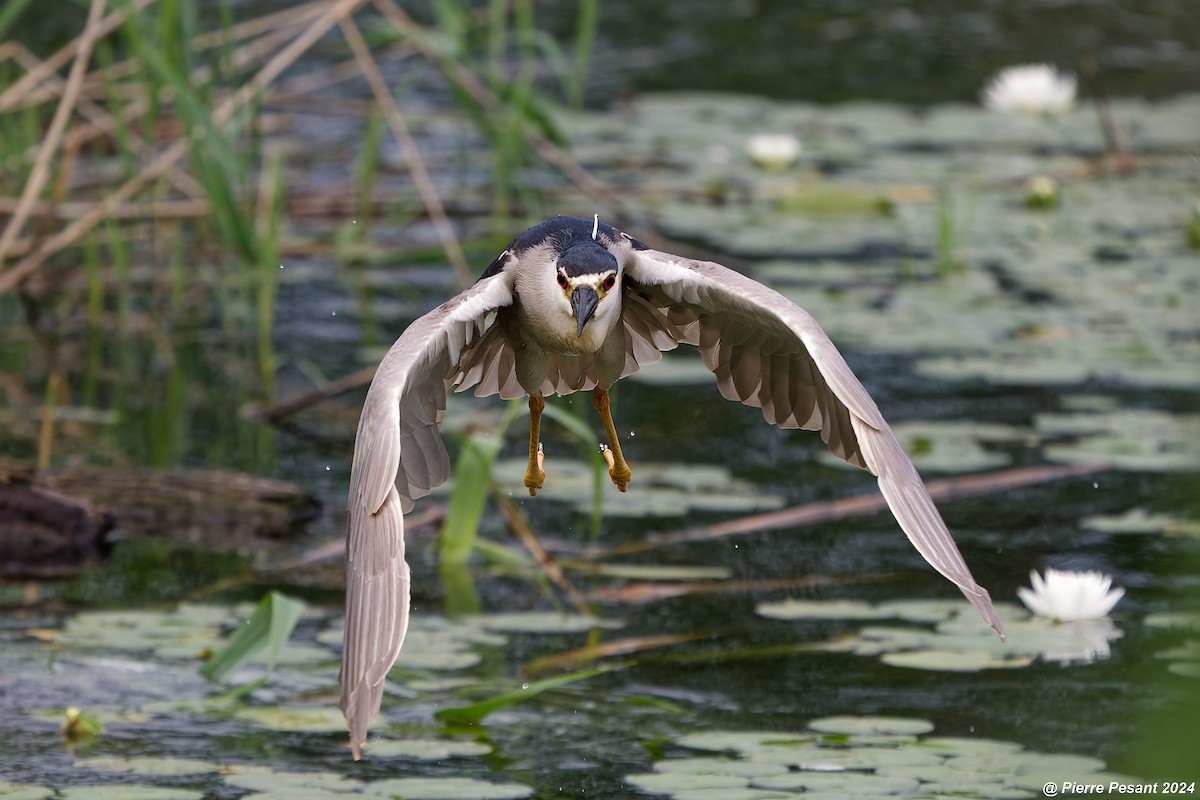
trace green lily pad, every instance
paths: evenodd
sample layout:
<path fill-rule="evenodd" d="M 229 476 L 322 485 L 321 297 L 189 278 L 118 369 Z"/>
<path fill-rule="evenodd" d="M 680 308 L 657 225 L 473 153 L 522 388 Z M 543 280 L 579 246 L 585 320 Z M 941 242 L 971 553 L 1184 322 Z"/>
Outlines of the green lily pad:
<path fill-rule="evenodd" d="M 373 758 L 386 757 L 400 757 L 409 759 L 439 761 L 456 757 L 475 757 L 489 754 L 494 749 L 489 745 L 475 741 L 443 739 L 380 739 L 376 738 L 367 742 L 363 749 L 366 754 Z"/>
<path fill-rule="evenodd" d="M 346 722 L 340 710 L 332 706 L 293 706 L 257 706 L 240 709 L 234 714 L 235 718 L 270 730 L 301 732 L 345 732 Z"/>
<path fill-rule="evenodd" d="M 694 792 L 711 792 L 715 799 L 722 790 L 740 798 L 753 791 L 782 792 L 782 797 L 840 797 L 951 796 L 1013 798 L 1031 797 L 1048 780 L 1062 780 L 1063 775 L 1079 776 L 1089 782 L 1101 781 L 1103 761 L 1085 756 L 1031 753 L 1016 743 L 960 737 L 923 737 L 932 731 L 932 723 L 916 718 L 843 715 L 812 720 L 806 731 L 791 733 L 752 731 L 710 731 L 682 736 L 676 743 L 696 749 L 721 750 L 729 756 L 659 760 L 653 774 L 628 775 L 626 780 L 644 791 L 691 798 Z M 826 737 L 841 736 L 838 742 L 818 742 L 808 731 L 822 731 Z"/>
<path fill-rule="evenodd" d="M 1022 441 L 1032 432 L 1013 426 L 965 421 L 925 422 L 921 421 L 907 421 L 893 425 L 893 431 L 920 471 L 959 472 L 978 472 L 1005 466 L 1012 462 L 1012 455 L 985 447 L 988 443 L 1001 443 Z M 828 466 L 851 467 L 847 463 L 827 451 L 820 451 L 817 457 Z"/>
<path fill-rule="evenodd" d="M 652 793 L 664 793 L 676 796 L 677 792 L 685 790 L 704 789 L 710 790 L 744 788 L 749 786 L 749 778 L 732 774 L 700 774 L 681 772 L 657 772 L 626 775 L 624 781 L 644 791 Z"/>
<path fill-rule="evenodd" d="M 1076 437 L 1074 442 L 1047 446 L 1044 451 L 1047 459 L 1069 463 L 1111 463 L 1114 467 L 1136 471 L 1168 472 L 1175 471 L 1192 471 L 1200 460 L 1200 415 L 1183 415 L 1148 409 L 1125 409 L 1117 411 L 1091 414 L 1040 414 L 1035 417 L 1035 429 L 1044 434 Z"/>
<path fill-rule="evenodd" d="M 366 797 L 401 798 L 408 800 L 517 800 L 531 796 L 534 792 L 530 787 L 515 783 L 494 783 L 476 779 L 475 778 L 402 778 L 385 780 L 367 784 L 363 793 Z"/>
<path fill-rule="evenodd" d="M 611 517 L 656 517 L 679 516 L 695 511 L 750 512 L 780 508 L 783 501 L 781 497 L 764 493 L 758 484 L 734 478 L 727 468 L 713 464 L 682 464 L 639 462 L 637 466 L 637 492 L 620 492 L 605 476 L 601 484 L 604 514 Z M 548 477 L 538 497 L 569 504 L 580 513 L 588 514 L 592 512 L 595 475 L 590 465 L 576 459 L 556 457 L 547 452 L 545 466 Z M 499 483 L 523 491 L 523 478 L 527 464 L 524 458 L 497 461 L 493 474 Z"/>
<path fill-rule="evenodd" d="M 759 615 L 770 618 L 783 620 L 814 619 L 832 620 L 843 619 L 882 619 L 893 618 L 893 614 L 886 610 L 879 609 L 864 601 L 852 600 L 798 600 L 789 598 L 779 602 L 763 602 L 756 605 L 755 610 Z"/>
<path fill-rule="evenodd" d="M 756 787 L 771 789 L 783 789 L 805 793 L 838 793 L 846 797 L 911 794 L 918 786 L 918 780 L 897 776 L 884 776 L 854 771 L 832 772 L 800 771 L 787 774 L 755 779 L 751 784 Z"/>
<path fill-rule="evenodd" d="M 315 771 L 303 772 L 281 770 L 277 771 L 270 768 L 253 765 L 241 765 L 233 768 L 234 772 L 223 777 L 226 784 L 244 789 L 270 793 L 292 793 L 296 794 L 313 791 L 341 794 L 360 792 L 365 784 L 361 782 L 336 773 Z"/>
<path fill-rule="evenodd" d="M 622 627 L 622 621 L 548 611 L 546 612 L 500 613 L 482 615 L 477 618 L 478 623 L 487 630 L 508 632 L 558 634 L 587 632 L 596 628 L 613 629 Z"/>
<path fill-rule="evenodd" d="M 204 800 L 204 792 L 185 789 L 157 787 L 149 786 L 108 784 L 110 785 L 77 785 L 61 789 L 59 795 L 62 800 Z"/>
<path fill-rule="evenodd" d="M 809 722 L 808 728 L 823 733 L 851 734 L 865 736 L 891 734 L 924 734 L 932 731 L 934 727 L 933 723 L 923 719 L 891 717 L 856 716 L 836 716 L 816 719 Z"/>
<path fill-rule="evenodd" d="M 883 653 L 879 659 L 884 663 L 894 666 L 941 671 L 962 672 L 973 672 L 988 669 L 1018 668 L 1028 666 L 1035 660 L 1032 656 L 1024 655 L 1003 656 L 981 651 L 947 651 L 932 649 L 917 650 Z"/>
<path fill-rule="evenodd" d="M 92 611 L 82 612 L 68 619 L 61 632 L 52 635 L 63 646 L 79 649 L 98 649 L 136 651 L 162 651 L 164 657 L 195 658 L 221 644 L 221 626 L 230 619 L 230 611 L 226 608 L 197 605 L 183 605 L 172 611 Z"/>
<path fill-rule="evenodd" d="M 680 746 L 694 749 L 721 752 L 752 752 L 768 748 L 793 747 L 803 747 L 816 743 L 817 737 L 810 733 L 803 733 L 772 731 L 702 731 L 681 736 L 677 741 Z"/>
<path fill-rule="evenodd" d="M 1081 526 L 1088 529 L 1108 533 L 1127 533 L 1142 534 L 1163 533 L 1170 536 L 1184 536 L 1196 538 L 1200 537 L 1200 521 L 1182 518 L 1171 514 L 1153 514 L 1142 508 L 1134 508 L 1122 514 L 1112 515 L 1094 515 L 1083 518 Z"/>
<path fill-rule="evenodd" d="M 655 763 L 656 773 L 676 774 L 681 773 L 696 775 L 729 775 L 750 778 L 779 774 L 787 771 L 787 767 L 779 764 L 757 761 L 736 760 L 725 758 L 708 758 L 695 757 L 665 759 Z"/>
<path fill-rule="evenodd" d="M 1179 612 L 1160 612 L 1147 615 L 1143 622 L 1146 626 L 1154 628 L 1167 628 L 1200 631 L 1200 613 L 1181 611 Z"/>
<path fill-rule="evenodd" d="M 51 788 L 29 784 L 23 784 L 13 783 L 0 779 L 0 799 L 5 800 L 51 800 L 55 795 L 55 790 Z"/>
<path fill-rule="evenodd" d="M 111 756 L 99 756 L 75 760 L 74 764 L 76 768 L 112 772 L 146 775 L 185 775 L 214 773 L 220 770 L 219 764 L 184 758 L 138 756 L 133 757 Z"/>

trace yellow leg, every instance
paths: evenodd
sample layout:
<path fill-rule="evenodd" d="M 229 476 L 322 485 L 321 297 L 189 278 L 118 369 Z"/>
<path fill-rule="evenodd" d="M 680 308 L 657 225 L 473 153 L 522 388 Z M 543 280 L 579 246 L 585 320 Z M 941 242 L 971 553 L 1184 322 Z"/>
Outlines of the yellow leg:
<path fill-rule="evenodd" d="M 529 451 L 529 462 L 524 482 L 531 496 L 535 496 L 544 483 L 545 473 L 542 467 L 544 456 L 540 440 L 540 424 L 542 413 L 545 407 L 544 398 L 540 394 L 529 396 L 530 426 Z"/>
<path fill-rule="evenodd" d="M 602 447 L 602 452 L 608 462 L 610 478 L 620 491 L 625 492 L 631 477 L 631 470 L 623 456 L 614 423 L 611 414 L 609 396 L 607 391 L 598 387 L 593 390 L 593 404 L 601 417 L 609 444 L 608 448 Z"/>

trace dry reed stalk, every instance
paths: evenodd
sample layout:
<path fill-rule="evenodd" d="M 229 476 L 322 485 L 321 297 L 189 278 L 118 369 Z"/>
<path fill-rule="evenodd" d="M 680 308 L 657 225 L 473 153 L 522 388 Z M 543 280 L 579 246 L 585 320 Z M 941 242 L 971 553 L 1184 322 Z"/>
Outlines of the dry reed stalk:
<path fill-rule="evenodd" d="M 176 200 L 155 200 L 142 204 L 125 206 L 114 210 L 110 217 L 117 220 L 137 220 L 145 218 L 162 219 L 174 219 L 202 217 L 209 213 L 210 206 L 206 199 L 178 199 Z M 30 216 L 61 220 L 72 220 L 81 218 L 91 210 L 94 204 L 80 201 L 69 201 L 59 202 L 37 201 L 30 208 Z M 19 199 L 11 197 L 0 197 L 0 214 L 11 214 L 17 207 Z M 10 247 L 10 253 L 15 251 Z"/>
<path fill-rule="evenodd" d="M 662 547 L 805 525 L 877 513 L 887 509 L 886 501 L 878 491 L 839 499 L 814 502 L 769 512 L 754 514 L 703 527 L 687 528 L 668 533 L 651 534 L 641 540 L 611 547 L 589 547 L 581 554 L 584 558 L 599 559 L 648 551 Z M 939 479 L 928 482 L 926 487 L 931 497 L 938 502 L 1006 491 L 1072 477 L 1079 477 L 1110 469 L 1109 465 L 1101 463 L 1080 463 L 1015 468 L 986 473 Z"/>
<path fill-rule="evenodd" d="M 141 171 L 97 203 L 90 212 L 50 238 L 14 266 L 0 274 L 0 293 L 8 291 L 25 279 L 50 257 L 76 242 L 116 209 L 124 205 L 147 184 L 165 173 L 188 152 L 189 144 L 186 139 L 179 139 Z M 218 126 L 227 123 L 236 111 L 272 82 L 335 24 L 343 17 L 352 14 L 366 0 L 341 0 L 327 5 L 323 14 L 264 65 L 254 77 L 214 110 L 213 121 Z"/>
<path fill-rule="evenodd" d="M 105 0 L 92 0 L 83 34 L 80 38 L 75 59 L 71 67 L 62 97 L 53 117 L 21 196 L 17 207 L 0 237 L 0 264 L 4 263 L 7 251 L 15 240 L 29 215 L 30 208 L 36 200 L 49 177 L 51 161 L 73 109 L 92 49 L 98 39 L 97 24 L 103 13 Z"/>
<path fill-rule="evenodd" d="M 493 495 L 511 530 L 540 565 L 547 578 L 562 590 L 569 600 L 582 615 L 595 616 L 585 596 L 564 574 L 553 557 L 541 544 L 537 536 L 513 501 L 504 493 L 495 490 Z"/>
<path fill-rule="evenodd" d="M 281 25 L 259 39 L 236 49 L 231 58 L 233 68 L 241 69 L 259 61 L 278 49 L 294 32 L 299 23 L 288 25 Z M 105 118 L 90 125 L 77 126 L 68 135 L 70 142 L 85 142 L 101 136 L 111 136 L 116 129 L 115 118 L 110 112 L 105 112 Z M 139 91 L 119 112 L 120 120 L 128 125 L 145 113 L 146 105 L 143 93 Z M 189 77 L 190 85 L 200 87 L 211 79 L 211 69 L 205 65 L 193 71 Z M 159 96 L 162 101 L 169 101 L 172 94 L 169 87 L 165 87 Z M 198 188 L 203 195 L 203 190 L 193 182 L 186 193 L 191 194 Z M 131 59 L 113 66 L 115 69 L 135 62 Z"/>
<path fill-rule="evenodd" d="M 406 154 L 406 164 L 415 187 L 432 221 L 441 244 L 453 268 L 460 287 L 465 288 L 471 284 L 470 267 L 447 215 L 433 180 L 427 171 L 416 144 L 411 135 L 406 122 L 355 23 L 349 18 L 344 18 L 339 22 L 344 35 L 398 144 Z"/>
<path fill-rule="evenodd" d="M 92 27 L 87 28 L 84 34 L 74 39 L 46 60 L 41 62 L 36 69 L 27 73 L 0 94 L 0 113 L 7 111 L 36 86 L 40 85 L 48 76 L 56 72 L 70 60 L 80 46 L 83 36 L 91 35 L 94 41 L 102 38 L 122 24 L 132 14 L 141 11 L 158 0 L 134 0 L 129 6 L 114 12 Z"/>
<path fill-rule="evenodd" d="M 429 43 L 430 39 L 421 26 L 417 23 L 392 0 L 372 0 L 372 4 L 399 29 L 412 39 L 414 46 L 430 61 L 444 67 L 457 84 L 485 109 L 495 108 L 499 101 L 496 96 L 474 73 L 457 63 L 445 61 Z M 537 130 L 530 129 L 524 132 L 525 138 L 544 161 L 557 169 L 580 190 L 603 201 L 618 215 L 629 216 L 618 193 L 594 177 L 572 157 Z"/>
<path fill-rule="evenodd" d="M 279 89 L 271 93 L 266 102 L 274 104 L 277 98 L 303 97 L 307 94 L 348 80 L 360 77 L 362 73 L 357 59 L 352 57 L 330 67 L 301 76 L 297 76 L 281 82 Z M 376 57 L 376 61 L 387 61 L 406 58 L 416 54 L 416 49 L 408 42 L 397 42 L 388 47 Z M 351 100 L 338 100 L 353 106 L 363 105 L 360 101 Z M 322 98 L 322 110 L 324 110 L 331 98 Z M 374 105 L 367 102 L 366 106 L 373 109 Z M 312 98 L 307 98 L 310 103 Z"/>
<path fill-rule="evenodd" d="M 310 2 L 231 25 L 227 31 L 221 30 L 198 34 L 193 40 L 193 46 L 200 52 L 222 46 L 229 39 L 240 41 L 253 38 L 281 28 L 295 27 L 315 19 L 320 16 L 322 10 L 328 6 L 327 0 L 314 0 Z"/>

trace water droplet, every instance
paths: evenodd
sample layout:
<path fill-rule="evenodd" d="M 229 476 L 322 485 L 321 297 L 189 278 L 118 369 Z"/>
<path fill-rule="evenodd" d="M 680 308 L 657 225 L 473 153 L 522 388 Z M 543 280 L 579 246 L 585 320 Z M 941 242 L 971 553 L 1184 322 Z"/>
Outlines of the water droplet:
<path fill-rule="evenodd" d="M 527 683 L 523 683 L 522 685 L 522 689 L 525 690 L 526 690 L 529 688 L 529 684 Z"/>
<path fill-rule="evenodd" d="M 326 465 L 325 469 L 327 470 L 325 471 L 330 471 L 331 469 L 332 468 L 328 465 Z"/>

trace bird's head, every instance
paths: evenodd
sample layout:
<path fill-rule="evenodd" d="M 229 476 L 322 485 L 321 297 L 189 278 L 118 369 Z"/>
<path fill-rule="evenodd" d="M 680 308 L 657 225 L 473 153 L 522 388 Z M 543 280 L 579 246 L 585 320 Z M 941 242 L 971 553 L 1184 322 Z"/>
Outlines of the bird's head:
<path fill-rule="evenodd" d="M 595 317 L 597 321 L 606 321 L 619 310 L 619 303 L 614 296 L 620 278 L 617 259 L 601 242 L 589 239 L 581 242 L 569 244 L 558 256 L 553 265 L 553 277 L 562 299 L 561 309 L 570 313 L 574 320 L 576 328 L 576 336 L 582 338 L 586 327 Z"/>

